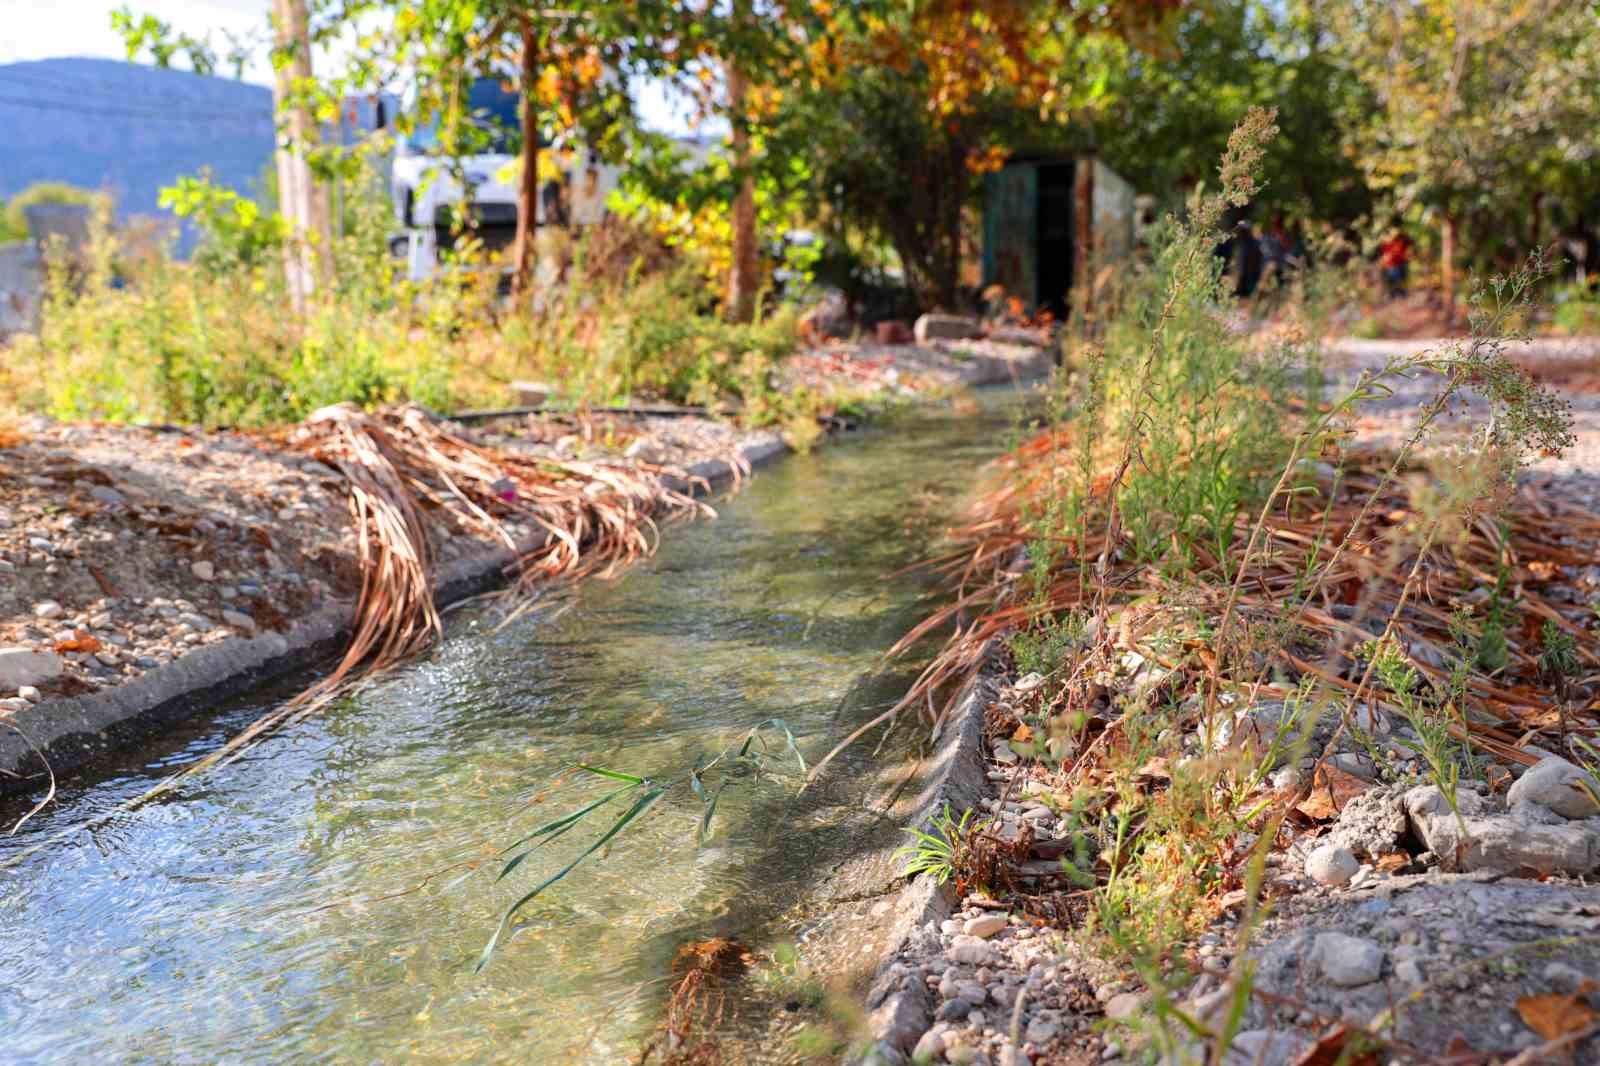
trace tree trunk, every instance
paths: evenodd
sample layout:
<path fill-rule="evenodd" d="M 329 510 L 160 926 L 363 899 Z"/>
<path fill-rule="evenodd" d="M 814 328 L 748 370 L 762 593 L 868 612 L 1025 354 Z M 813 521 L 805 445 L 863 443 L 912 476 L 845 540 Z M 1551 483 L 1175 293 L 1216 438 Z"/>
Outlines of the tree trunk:
<path fill-rule="evenodd" d="M 279 210 L 290 225 L 290 238 L 285 248 L 286 280 L 291 306 L 297 313 L 303 312 L 316 287 L 319 271 L 319 252 L 325 260 L 331 239 L 325 199 L 318 195 L 306 155 L 316 141 L 316 128 L 308 105 L 296 98 L 296 86 L 309 83 L 312 76 L 308 16 L 305 0 L 273 0 L 273 20 L 276 48 L 288 58 L 277 69 L 273 89 L 275 114 L 278 127 L 278 146 L 275 157 L 279 189 Z"/>
<path fill-rule="evenodd" d="M 749 323 L 754 317 L 759 286 L 759 257 L 756 210 L 753 175 L 750 171 L 749 131 L 746 122 L 747 81 L 737 62 L 730 56 L 725 65 L 728 94 L 728 115 L 732 130 L 732 145 L 735 167 L 743 175 L 732 205 L 731 217 L 732 241 L 726 312 L 730 322 Z M 734 0 L 732 13 L 734 26 L 741 26 L 748 14 L 749 0 Z"/>
<path fill-rule="evenodd" d="M 521 76 L 522 110 L 522 169 L 518 192 L 517 228 L 515 240 L 515 262 L 512 291 L 514 296 L 521 296 L 530 291 L 536 264 L 536 245 L 538 218 L 538 153 L 539 147 L 538 112 L 536 96 L 538 54 L 532 21 L 525 18 L 522 23 Z"/>
<path fill-rule="evenodd" d="M 1441 286 L 1445 321 L 1447 326 L 1453 326 L 1456 318 L 1455 283 L 1454 262 L 1456 252 L 1457 221 L 1453 214 L 1446 213 L 1443 218 L 1441 234 Z"/>

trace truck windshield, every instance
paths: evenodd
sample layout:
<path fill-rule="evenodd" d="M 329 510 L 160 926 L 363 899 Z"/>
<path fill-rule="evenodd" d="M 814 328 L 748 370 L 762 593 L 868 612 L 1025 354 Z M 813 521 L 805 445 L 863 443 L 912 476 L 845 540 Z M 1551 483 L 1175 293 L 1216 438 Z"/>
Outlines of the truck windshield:
<path fill-rule="evenodd" d="M 478 143 L 480 138 L 467 136 L 467 147 L 484 153 L 513 154 L 520 143 L 520 119 L 518 113 L 519 96 L 513 91 L 508 91 L 506 84 L 496 76 L 476 79 L 468 90 L 466 123 L 482 133 L 487 143 Z M 417 129 L 410 137 L 411 146 L 422 152 L 433 152 L 440 148 L 439 132 L 443 117 L 436 115 L 430 123 Z"/>

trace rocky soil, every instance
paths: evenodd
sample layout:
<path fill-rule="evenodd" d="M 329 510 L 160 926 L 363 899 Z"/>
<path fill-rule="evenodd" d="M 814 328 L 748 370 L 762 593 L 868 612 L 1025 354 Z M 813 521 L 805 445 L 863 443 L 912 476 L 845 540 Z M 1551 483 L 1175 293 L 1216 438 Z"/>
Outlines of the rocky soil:
<path fill-rule="evenodd" d="M 1399 757 L 1385 775 L 1352 743 L 1333 760 L 1343 770 L 1328 798 L 1337 808 L 1298 821 L 1267 859 L 1262 922 L 1246 921 L 1244 891 L 1224 900 L 1216 919 L 1186 947 L 1174 1005 L 1207 1025 L 1220 1025 L 1245 962 L 1254 968 L 1248 1009 L 1231 1043 L 1228 1066 L 1312 1066 L 1334 1062 L 1347 1045 L 1353 1063 L 1430 1063 L 1469 1049 L 1478 1056 L 1461 1062 L 1600 1062 L 1600 886 L 1600 807 L 1583 783 L 1600 790 L 1600 781 L 1554 755 L 1531 767 L 1490 767 L 1490 779 L 1463 783 L 1454 809 L 1417 764 Z M 978 804 L 996 838 L 1017 844 L 1008 872 L 1031 903 L 1019 909 L 974 892 L 960 897 L 950 918 L 918 927 L 884 971 L 894 988 L 918 981 L 929 990 L 921 1023 L 881 1034 L 875 1060 L 999 1064 L 1161 1061 L 1172 1066 L 1207 1062 L 1208 1047 L 1152 1006 L 1153 995 L 1136 977 L 1113 966 L 1074 930 L 1082 924 L 1057 857 L 1072 854 L 1074 830 L 1061 819 L 1062 799 L 1045 764 L 1017 754 L 1003 737 L 989 736 L 985 752 L 993 795 Z M 1385 718 L 1373 724 L 1398 756 L 1411 738 L 1407 726 Z M 1032 674 L 999 693 L 991 705 L 1020 702 L 1041 679 Z M 1279 767 L 1273 787 L 1289 790 L 1315 759 Z M 1357 1056 L 1356 1029 L 1371 1035 L 1369 1059 Z M 1332 736 L 1332 722 L 1315 727 L 1322 740 Z M 1041 917 L 1045 901 L 1059 909 Z"/>
<path fill-rule="evenodd" d="M 1306 739 L 1304 758 L 1275 767 L 1262 795 L 1290 796 L 1314 772 L 1314 789 L 1272 843 L 1256 912 L 1242 889 L 1215 901 L 1217 914 L 1181 948 L 1175 985 L 1160 991 L 1111 966 L 1085 935 L 1075 886 L 1060 877 L 1059 855 L 1073 855 L 1066 793 L 1057 790 L 1058 774 L 993 723 L 1010 720 L 1043 679 L 1014 676 L 990 701 L 984 745 L 990 793 L 978 804 L 990 834 L 1012 846 L 1003 866 L 1017 887 L 1004 903 L 970 890 L 953 898 L 951 917 L 919 924 L 881 971 L 878 989 L 926 988 L 925 1008 L 880 1026 L 868 1061 L 1033 1064 L 1148 1062 L 1242 1066 L 1375 1066 L 1392 1063 L 1600 1063 L 1600 780 L 1529 737 L 1520 747 L 1533 764 L 1480 760 L 1468 768 L 1451 801 L 1414 749 L 1419 739 L 1396 714 L 1370 710 L 1359 724 L 1374 738 L 1370 749 L 1345 737 L 1323 766 L 1314 758 L 1337 733 L 1334 720 L 1298 725 L 1283 740 Z M 1542 457 L 1522 476 L 1550 494 L 1600 507 L 1600 391 L 1568 390 L 1578 443 L 1563 457 Z M 1360 443 L 1394 444 L 1406 434 L 1437 382 L 1418 375 L 1366 410 L 1355 427 Z M 1215 737 L 1188 737 L 1191 755 L 1248 744 L 1263 750 L 1284 727 L 1283 704 L 1264 704 L 1222 725 Z M 1589 372 L 1600 345 L 1559 342 L 1537 348 L 1537 375 L 1560 384 Z M 1345 382 L 1399 351 L 1392 342 L 1339 348 L 1334 368 Z M 1114 678 L 1098 678 L 1112 691 L 1160 684 L 1161 668 L 1130 652 Z M 1600 588 L 1600 559 L 1596 566 L 1567 568 L 1564 602 L 1590 602 Z M 1172 1011 L 1220 1031 L 1241 987 L 1249 994 L 1229 1040 L 1200 1042 Z"/>

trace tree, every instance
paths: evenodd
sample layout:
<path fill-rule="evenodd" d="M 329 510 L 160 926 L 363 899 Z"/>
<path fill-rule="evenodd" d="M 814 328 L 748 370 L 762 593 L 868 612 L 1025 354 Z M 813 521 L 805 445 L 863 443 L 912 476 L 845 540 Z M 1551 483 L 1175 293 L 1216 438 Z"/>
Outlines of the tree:
<path fill-rule="evenodd" d="M 828 70 L 807 93 L 788 98 L 785 150 L 806 153 L 816 177 L 819 206 L 838 228 L 853 227 L 892 246 L 922 307 L 956 307 L 962 258 L 963 216 L 982 173 L 1001 165 L 1014 148 L 1063 147 L 1071 138 L 1068 123 L 1080 105 L 1099 92 L 1108 71 L 1107 48 L 1160 49 L 1181 13 L 1179 3 L 1135 0 L 1109 4 L 1067 4 L 1012 0 L 982 4 L 960 0 L 922 0 L 908 6 L 860 14 L 856 28 L 844 26 L 826 37 L 815 62 Z"/>
<path fill-rule="evenodd" d="M 1372 106 L 1344 113 L 1344 136 L 1374 190 L 1389 197 L 1397 208 L 1422 207 L 1439 225 L 1441 282 L 1447 317 L 1455 312 L 1455 267 L 1462 224 L 1475 216 L 1500 227 L 1536 208 L 1541 168 L 1553 160 L 1590 162 L 1595 156 L 1600 115 L 1600 37 L 1589 5 L 1561 0 L 1426 0 L 1389 4 L 1319 0 L 1318 7 L 1334 31 L 1335 55 L 1364 85 Z"/>
<path fill-rule="evenodd" d="M 277 133 L 275 163 L 280 213 L 288 224 L 289 237 L 284 243 L 286 289 L 295 312 L 303 312 L 319 281 L 329 273 L 332 232 L 326 189 L 315 180 L 311 163 L 319 137 L 312 107 L 318 88 L 312 72 L 310 15 L 306 0 L 272 0 L 269 18 L 273 31 L 272 64 L 275 72 L 273 96 Z M 112 12 L 112 27 L 123 36 L 129 60 L 147 52 L 155 66 L 169 68 L 176 57 L 183 54 L 196 74 L 210 75 L 219 61 L 209 39 L 175 32 L 171 25 L 150 15 L 137 16 L 127 6 Z M 240 77 L 249 56 L 249 43 L 232 38 L 226 58 Z"/>
<path fill-rule="evenodd" d="M 1074 145 L 1096 153 L 1137 188 L 1178 207 L 1195 183 L 1208 179 L 1232 129 L 1251 105 L 1274 106 L 1282 133 L 1267 146 L 1263 167 L 1265 190 L 1256 208 L 1347 224 L 1370 212 L 1371 200 L 1364 175 L 1336 136 L 1328 136 L 1344 109 L 1357 110 L 1365 94 L 1359 80 L 1332 60 L 1327 26 L 1304 0 L 1268 5 L 1255 0 L 1213 0 L 1181 16 L 1174 31 L 1172 53 L 1155 56 L 1115 39 L 1096 41 L 1079 62 L 1095 62 L 1104 73 L 1081 104 Z"/>
<path fill-rule="evenodd" d="M 332 243 L 332 232 L 326 188 L 314 180 L 309 159 L 319 137 L 308 97 L 315 85 L 312 74 L 310 24 L 305 0 L 273 0 L 272 23 L 274 32 L 273 65 L 275 72 L 273 99 L 278 128 L 278 142 L 275 158 L 280 211 L 289 225 L 289 238 L 284 247 L 287 288 L 294 311 L 303 313 L 320 280 L 326 280 Z"/>

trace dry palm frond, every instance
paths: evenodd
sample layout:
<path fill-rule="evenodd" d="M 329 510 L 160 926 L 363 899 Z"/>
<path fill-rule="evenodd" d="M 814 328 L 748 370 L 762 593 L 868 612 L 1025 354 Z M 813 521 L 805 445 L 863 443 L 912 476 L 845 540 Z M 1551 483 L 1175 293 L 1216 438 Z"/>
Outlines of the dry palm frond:
<path fill-rule="evenodd" d="M 752 960 L 749 951 L 735 941 L 719 937 L 681 944 L 672 963 L 672 990 L 658 1035 L 644 1046 L 639 1059 L 641 1065 L 658 1056 L 663 1066 L 711 1066 L 724 1058 L 716 1036 L 726 1006 L 726 987 L 728 980 L 747 969 Z"/>
<path fill-rule="evenodd" d="M 655 514 L 715 514 L 704 503 L 665 485 L 662 474 L 683 475 L 664 467 L 641 469 L 619 463 L 563 461 L 481 446 L 446 428 L 432 415 L 415 405 L 368 413 L 348 403 L 316 411 L 296 432 L 291 443 L 345 476 L 356 534 L 361 583 L 351 642 L 334 670 L 305 691 L 252 724 L 217 750 L 130 803 L 133 807 L 172 789 L 182 780 L 238 758 L 258 738 L 321 710 L 352 681 L 405 660 L 427 647 L 443 631 L 434 598 L 435 581 L 429 512 L 440 514 L 460 529 L 492 537 L 514 554 L 507 571 L 525 591 L 537 582 L 590 575 L 607 576 L 654 551 Z"/>

